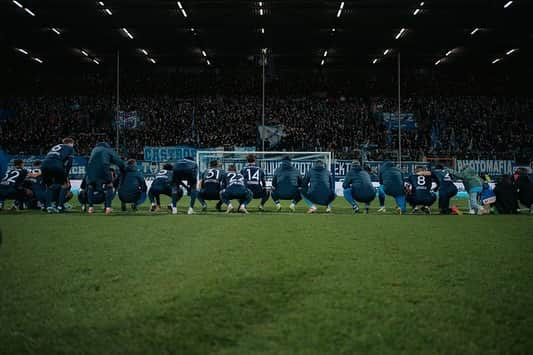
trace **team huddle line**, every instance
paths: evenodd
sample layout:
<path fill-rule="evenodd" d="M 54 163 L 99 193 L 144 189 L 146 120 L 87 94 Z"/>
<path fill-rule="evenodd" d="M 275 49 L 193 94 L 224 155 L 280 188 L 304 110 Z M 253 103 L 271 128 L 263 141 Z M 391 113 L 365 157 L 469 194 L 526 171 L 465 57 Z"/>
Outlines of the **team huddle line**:
<path fill-rule="evenodd" d="M 282 200 L 290 200 L 289 210 L 294 212 L 297 204 L 302 200 L 309 206 L 307 213 L 315 213 L 319 206 L 325 206 L 328 213 L 332 211 L 332 204 L 336 197 L 334 178 L 322 160 L 316 160 L 312 167 L 302 176 L 292 164 L 289 156 L 285 156 L 274 174 L 270 190 L 267 186 L 265 172 L 258 166 L 255 155 L 250 154 L 246 157 L 247 163 L 239 172 L 234 164 L 222 171 L 219 160 L 210 161 L 209 166 L 198 179 L 198 166 L 193 158 L 188 157 L 173 164 L 168 163 L 158 172 L 148 190 L 143 174 L 138 171 L 136 161 L 132 159 L 125 161 L 105 142 L 97 143 L 92 151 L 78 196 L 82 209 L 90 214 L 95 212 L 94 205 L 104 204 L 105 214 L 112 214 L 112 202 L 117 193 L 124 212 L 129 204 L 134 211 L 149 197 L 151 212 L 161 211 L 160 195 L 171 197 L 171 214 L 177 214 L 177 204 L 186 190 L 190 198 L 187 214 L 193 214 L 196 200 L 200 203 L 203 212 L 207 210 L 207 201 L 217 201 L 215 208 L 221 212 L 223 204 L 227 213 L 235 211 L 248 214 L 248 206 L 253 199 L 259 199 L 259 210 L 264 211 L 266 202 L 272 198 L 279 212 Z M 450 207 L 450 201 L 458 192 L 452 178 L 461 178 L 469 195 L 469 213 L 479 215 L 490 213 L 491 207 L 496 201 L 496 195 L 488 183 L 479 177 L 472 168 L 468 168 L 460 172 L 438 165 L 434 169 L 418 168 L 414 174 L 404 178 L 400 169 L 389 160 L 382 163 L 379 173 L 380 186 L 376 189 L 372 183 L 369 168 L 354 160 L 343 184 L 343 195 L 355 214 L 360 211 L 359 203 L 364 204 L 364 212 L 368 213 L 371 202 L 378 196 L 380 205 L 379 212 L 385 212 L 385 195 L 395 198 L 397 214 L 407 213 L 407 203 L 412 207 L 412 213 L 422 211 L 429 214 L 431 206 L 438 200 L 439 214 L 461 214 L 455 206 Z M 72 196 L 69 175 L 75 153 L 73 138 L 64 138 L 61 144 L 53 146 L 42 162 L 36 161 L 31 171 L 25 169 L 23 160 L 15 160 L 13 169 L 9 170 L 0 183 L 0 210 L 7 199 L 13 200 L 16 207 L 40 208 L 50 213 L 61 213 L 65 211 L 65 204 Z M 517 210 L 519 200 L 533 211 L 533 183 L 527 173 L 519 172 L 516 178 L 521 193 L 510 210 Z M 237 208 L 232 205 L 234 200 L 238 201 Z"/>

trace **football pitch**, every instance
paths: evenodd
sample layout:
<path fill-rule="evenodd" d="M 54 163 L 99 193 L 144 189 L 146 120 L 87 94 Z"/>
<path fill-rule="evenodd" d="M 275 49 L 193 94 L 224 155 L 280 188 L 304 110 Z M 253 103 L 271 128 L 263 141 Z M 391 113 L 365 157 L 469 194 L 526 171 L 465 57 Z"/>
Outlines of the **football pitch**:
<path fill-rule="evenodd" d="M 369 215 L 353 215 L 343 200 L 336 201 L 333 214 L 306 215 L 302 204 L 297 214 L 252 211 L 250 215 L 216 213 L 184 215 L 187 198 L 181 202 L 180 215 L 149 214 L 145 205 L 137 212 L 116 212 L 109 217 L 100 212 L 91 216 L 75 212 L 59 215 L 47 215 L 36 212 L 0 212 L 3 241 L 0 247 L 0 354 L 114 353 L 157 354 L 294 354 L 477 353 L 481 354 L 528 353 L 533 352 L 533 217 L 528 215 L 508 216 L 397 216 L 392 213 L 377 215 L 375 206 Z"/>

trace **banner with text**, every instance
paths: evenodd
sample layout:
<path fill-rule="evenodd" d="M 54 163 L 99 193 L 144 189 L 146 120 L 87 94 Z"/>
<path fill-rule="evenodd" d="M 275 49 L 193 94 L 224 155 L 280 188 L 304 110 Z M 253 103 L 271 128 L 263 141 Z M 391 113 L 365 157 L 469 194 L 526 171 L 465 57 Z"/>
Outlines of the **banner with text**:
<path fill-rule="evenodd" d="M 191 157 L 195 158 L 197 149 L 192 147 L 186 146 L 176 146 L 158 147 L 144 146 L 144 160 L 154 162 L 171 162 L 176 161 L 182 159 L 186 157 Z"/>
<path fill-rule="evenodd" d="M 513 170 L 514 162 L 511 160 L 456 160 L 456 170 L 461 171 L 469 167 L 473 169 L 478 173 L 487 173 L 490 175 L 494 175 L 513 174 L 514 168 Z"/>

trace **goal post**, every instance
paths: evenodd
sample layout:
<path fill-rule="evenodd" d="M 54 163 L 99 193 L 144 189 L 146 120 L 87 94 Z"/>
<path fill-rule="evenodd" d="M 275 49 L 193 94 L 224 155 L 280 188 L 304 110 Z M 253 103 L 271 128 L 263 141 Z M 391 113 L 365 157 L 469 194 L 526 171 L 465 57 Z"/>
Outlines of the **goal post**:
<path fill-rule="evenodd" d="M 249 154 L 255 155 L 257 161 L 257 165 L 264 170 L 267 180 L 271 180 L 275 171 L 281 164 L 284 157 L 290 157 L 294 167 L 299 170 L 302 175 L 306 173 L 313 165 L 318 160 L 322 160 L 325 164 L 328 170 L 332 169 L 332 152 L 288 152 L 280 151 L 276 152 L 268 151 L 213 151 L 205 150 L 203 151 L 197 151 L 196 158 L 199 170 L 199 174 L 202 174 L 209 166 L 210 161 L 215 160 L 219 161 L 223 170 L 227 170 L 229 165 L 235 165 L 238 171 L 244 167 L 247 163 L 246 158 Z"/>

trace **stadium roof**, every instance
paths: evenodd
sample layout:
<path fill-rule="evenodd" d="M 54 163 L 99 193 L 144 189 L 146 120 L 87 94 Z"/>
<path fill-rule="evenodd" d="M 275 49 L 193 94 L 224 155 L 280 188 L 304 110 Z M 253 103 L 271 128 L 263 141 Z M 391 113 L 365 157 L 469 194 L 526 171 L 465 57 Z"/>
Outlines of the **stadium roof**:
<path fill-rule="evenodd" d="M 360 0 L 356 1 L 278 0 L 274 1 L 196 0 L 171 1 L 163 0 L 46 0 L 5 0 L 0 5 L 0 56 L 11 64 L 28 63 L 64 66 L 86 63 L 92 65 L 114 63 L 116 50 L 120 49 L 121 59 L 130 64 L 192 66 L 233 66 L 253 61 L 265 47 L 276 65 L 290 66 L 345 67 L 392 64 L 396 53 L 401 52 L 403 61 L 417 65 L 456 65 L 479 66 L 486 65 L 529 66 L 533 59 L 533 30 L 530 25 L 533 3 L 529 0 L 429 0 L 425 1 L 403 0 Z"/>

